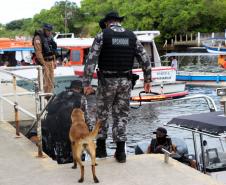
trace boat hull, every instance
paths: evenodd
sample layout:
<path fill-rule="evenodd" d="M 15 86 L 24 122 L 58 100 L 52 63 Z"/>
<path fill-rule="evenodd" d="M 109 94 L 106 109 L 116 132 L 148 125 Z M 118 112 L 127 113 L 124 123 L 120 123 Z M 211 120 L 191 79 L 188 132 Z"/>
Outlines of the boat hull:
<path fill-rule="evenodd" d="M 213 73 L 197 72 L 188 72 L 180 71 L 182 72 L 178 72 L 176 76 L 176 80 L 179 81 L 210 81 L 215 82 L 226 81 L 226 73 Z"/>

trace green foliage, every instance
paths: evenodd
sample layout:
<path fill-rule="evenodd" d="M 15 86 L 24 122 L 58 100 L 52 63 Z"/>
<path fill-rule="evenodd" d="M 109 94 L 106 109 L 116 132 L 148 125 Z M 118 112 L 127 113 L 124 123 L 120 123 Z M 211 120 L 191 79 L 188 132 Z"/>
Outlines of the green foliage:
<path fill-rule="evenodd" d="M 93 36 L 100 31 L 98 21 L 108 12 L 113 10 L 118 11 L 121 16 L 125 16 L 123 23 L 125 27 L 131 30 L 159 30 L 161 33 L 161 40 L 173 38 L 175 34 L 193 33 L 202 32 L 223 32 L 226 27 L 226 0 L 113 0 L 83 0 L 79 8 L 75 3 L 68 1 L 62 1 L 56 2 L 54 6 L 49 10 L 43 10 L 31 19 L 27 19 L 15 20 L 5 25 L 0 25 L 0 37 L 5 35 L 22 34 L 32 35 L 35 29 L 39 29 L 44 22 L 53 24 L 55 32 L 72 32 L 79 36 Z"/>

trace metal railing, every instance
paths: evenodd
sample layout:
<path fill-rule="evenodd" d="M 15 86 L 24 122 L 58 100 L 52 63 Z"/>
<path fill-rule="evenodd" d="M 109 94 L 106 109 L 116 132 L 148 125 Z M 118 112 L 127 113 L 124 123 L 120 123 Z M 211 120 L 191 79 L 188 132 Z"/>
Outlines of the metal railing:
<path fill-rule="evenodd" d="M 2 91 L 1 86 L 2 88 L 2 82 L 7 83 L 8 83 L 9 79 L 5 80 L 1 78 L 2 75 L 0 75 L 0 122 L 4 120 L 4 118 L 3 101 L 10 105 L 14 107 L 15 120 L 16 126 L 16 135 L 20 137 L 19 124 L 20 119 L 19 115 L 19 111 L 30 117 L 34 120 L 32 125 L 32 129 L 37 123 L 37 130 L 38 144 L 37 142 L 38 150 L 38 156 L 41 157 L 43 156 L 42 143 L 41 122 L 41 118 L 46 108 L 44 100 L 44 96 L 48 95 L 52 95 L 52 93 L 43 93 L 43 76 L 42 67 L 40 66 L 26 66 L 22 67 L 9 67 L 2 69 L 0 69 L 0 74 L 6 74 L 12 77 L 13 90 L 12 91 L 14 92 L 4 93 L 3 95 Z M 36 97 L 35 98 L 35 114 L 24 108 L 18 103 L 18 97 L 21 96 L 27 96 L 27 95 Z M 34 83 L 34 91 L 30 92 L 17 92 L 17 78 Z M 24 69 L 36 69 L 38 72 L 37 78 L 33 79 L 28 78 L 18 74 L 15 74 L 15 70 L 22 70 Z M 14 97 L 13 101 L 8 98 L 10 97 Z"/>
<path fill-rule="evenodd" d="M 213 99 L 210 97 L 206 95 L 202 94 L 198 94 L 196 95 L 192 95 L 186 96 L 182 98 L 166 100 L 162 101 L 156 101 L 146 102 L 142 102 L 138 101 L 130 102 L 130 106 L 139 106 L 149 104 L 165 104 L 181 101 L 181 102 L 190 100 L 191 99 L 204 99 L 206 102 L 210 111 L 212 112 L 217 111 L 217 108 L 215 103 Z"/>

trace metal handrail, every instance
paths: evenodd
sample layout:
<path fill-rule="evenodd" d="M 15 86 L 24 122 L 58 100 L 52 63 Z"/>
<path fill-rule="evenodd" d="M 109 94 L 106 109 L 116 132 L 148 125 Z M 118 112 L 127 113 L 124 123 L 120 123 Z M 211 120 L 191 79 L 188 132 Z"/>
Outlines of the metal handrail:
<path fill-rule="evenodd" d="M 36 116 L 35 115 L 31 113 L 27 110 L 23 108 L 18 105 L 17 108 L 18 106 L 18 110 L 19 110 L 32 118 L 34 118 L 35 120 Z M 16 102 L 13 102 L 9 100 L 8 99 L 1 96 L 0 97 L 0 98 L 8 103 L 13 106 L 14 106 Z"/>
<path fill-rule="evenodd" d="M 12 72 L 10 72 L 10 70 L 14 70 L 29 69 L 35 69 L 39 70 L 43 68 L 40 66 L 32 66 L 34 67 L 30 66 L 32 67 L 26 66 L 22 67 L 12 67 L 5 69 L 0 69 L 0 73 L 3 73 L 11 75 L 19 78 L 22 79 L 32 82 L 36 81 L 31 79 L 30 79 L 20 75 L 16 74 Z"/>
<path fill-rule="evenodd" d="M 195 99 L 202 98 L 206 101 L 210 111 L 217 111 L 217 108 L 215 103 L 213 99 L 210 97 L 206 95 L 202 94 L 198 94 L 196 95 L 190 95 L 182 98 L 174 99 L 167 100 L 161 101 L 156 101 L 146 102 L 142 102 L 142 105 L 151 104 L 158 104 L 165 103 L 163 104 L 171 103 L 179 101 L 186 101 L 191 99 Z M 140 102 L 130 102 L 130 106 L 140 106 Z"/>
<path fill-rule="evenodd" d="M 48 95 L 52 95 L 52 93 L 43 93 L 43 78 L 42 67 L 40 66 L 26 66 L 24 67 L 12 67 L 5 69 L 0 69 L 0 73 L 5 73 L 11 75 L 13 78 L 13 89 L 14 93 L 3 94 L 2 95 L 0 91 L 0 100 L 4 100 L 6 102 L 14 106 L 15 115 L 16 127 L 16 135 L 19 135 L 19 115 L 18 110 L 35 119 L 37 124 L 37 130 L 38 144 L 37 142 L 38 148 L 38 156 L 41 157 L 43 156 L 42 143 L 41 122 L 40 118 L 45 109 L 44 104 L 44 97 L 42 96 Z M 27 110 L 18 105 L 17 99 L 17 95 L 21 96 L 24 95 L 35 95 L 36 113 L 36 115 L 34 115 Z M 17 93 L 16 90 L 16 77 L 20 78 L 27 81 L 33 82 L 35 85 L 35 92 Z M 33 69 L 35 69 L 34 68 L 38 70 L 38 79 L 36 80 L 27 78 L 17 74 L 10 72 L 10 70 Z M 15 96 L 15 102 L 12 102 L 12 101 L 6 98 L 9 96 Z M 0 109 L 1 113 L 3 113 L 2 105 L 2 101 L 1 102 Z"/>

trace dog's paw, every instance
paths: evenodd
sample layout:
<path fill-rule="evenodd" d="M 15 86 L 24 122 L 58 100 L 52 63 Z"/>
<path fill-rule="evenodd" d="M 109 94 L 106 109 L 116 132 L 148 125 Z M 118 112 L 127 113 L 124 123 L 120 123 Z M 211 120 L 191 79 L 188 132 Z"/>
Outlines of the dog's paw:
<path fill-rule="evenodd" d="M 94 177 L 94 181 L 95 183 L 99 183 L 99 181 L 97 177 Z"/>
<path fill-rule="evenodd" d="M 77 181 L 80 183 L 84 182 L 84 178 L 81 178 Z"/>
<path fill-rule="evenodd" d="M 77 165 L 74 165 L 70 168 L 75 169 L 77 168 Z"/>

